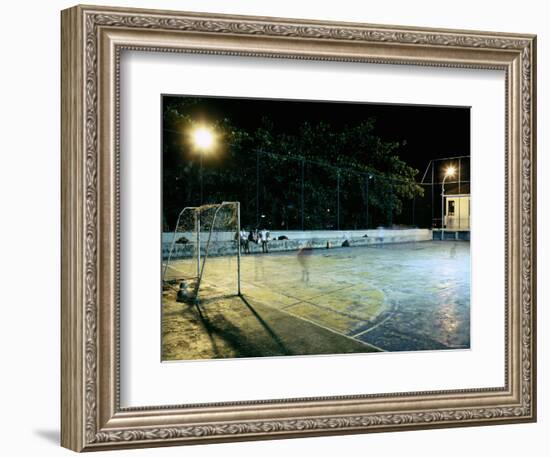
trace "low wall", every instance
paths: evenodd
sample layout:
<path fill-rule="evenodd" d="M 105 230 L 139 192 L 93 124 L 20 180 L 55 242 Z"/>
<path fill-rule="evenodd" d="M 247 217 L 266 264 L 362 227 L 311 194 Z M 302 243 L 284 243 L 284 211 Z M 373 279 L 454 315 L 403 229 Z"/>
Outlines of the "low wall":
<path fill-rule="evenodd" d="M 426 241 L 432 240 L 432 231 L 428 229 L 373 229 L 375 230 L 331 231 L 270 231 L 271 237 L 268 246 L 270 252 L 295 251 L 307 246 L 317 249 L 321 249 L 341 247 L 346 242 L 349 247 L 381 244 Z M 212 241 L 209 250 L 209 255 L 215 256 L 228 255 L 235 255 L 237 247 L 234 238 L 234 232 L 216 233 L 216 241 Z M 188 239 L 189 243 L 175 243 L 172 255 L 172 259 L 188 258 L 193 256 L 196 246 L 195 239 L 191 233 L 178 233 L 176 240 L 183 236 Z M 162 252 L 164 261 L 168 258 L 173 237 L 173 233 L 163 233 Z M 262 253 L 261 244 L 250 242 L 249 245 L 251 253 Z M 205 251 L 206 239 L 201 242 L 201 252 Z M 276 240 L 280 236 L 286 236 L 289 240 Z"/>
<path fill-rule="evenodd" d="M 440 228 L 439 230 L 433 229 L 433 240 L 453 240 L 470 241 L 470 230 L 459 230 L 445 229 L 443 232 Z"/>

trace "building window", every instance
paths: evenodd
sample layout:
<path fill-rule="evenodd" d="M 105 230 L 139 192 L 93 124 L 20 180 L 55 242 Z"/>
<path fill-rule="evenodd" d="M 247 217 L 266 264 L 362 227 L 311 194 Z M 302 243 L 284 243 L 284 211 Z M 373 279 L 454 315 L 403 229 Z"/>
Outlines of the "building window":
<path fill-rule="evenodd" d="M 448 215 L 450 216 L 454 216 L 455 214 L 455 201 L 453 200 L 449 200 L 448 203 Z"/>

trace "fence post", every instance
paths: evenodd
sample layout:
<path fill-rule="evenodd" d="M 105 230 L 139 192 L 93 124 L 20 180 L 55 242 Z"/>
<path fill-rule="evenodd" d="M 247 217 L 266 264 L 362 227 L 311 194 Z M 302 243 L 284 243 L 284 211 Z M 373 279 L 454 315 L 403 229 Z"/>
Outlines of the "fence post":
<path fill-rule="evenodd" d="M 390 179 L 390 219 L 389 221 L 390 229 L 393 224 L 393 209 L 394 205 L 393 200 L 393 184 L 391 178 Z"/>
<path fill-rule="evenodd" d="M 369 223 L 369 201 L 368 203 L 369 197 L 369 186 L 370 176 L 367 174 L 365 177 L 365 181 L 366 195 L 365 199 L 366 211 L 366 228 L 368 231 Z"/>
<path fill-rule="evenodd" d="M 461 159 L 459 156 L 458 175 L 458 194 L 461 194 Z"/>
<path fill-rule="evenodd" d="M 259 158 L 260 154 L 259 150 L 256 150 L 256 228 L 258 228 L 259 224 L 259 169 Z"/>
<path fill-rule="evenodd" d="M 197 279 L 200 275 L 201 265 L 201 239 L 200 235 L 201 227 L 201 209 L 200 207 L 196 210 L 195 215 L 196 235 L 197 257 Z"/>
<path fill-rule="evenodd" d="M 241 227 L 240 214 L 241 216 L 240 209 L 240 202 L 236 202 L 237 216 L 237 290 L 238 296 L 242 296 L 241 289 Z"/>
<path fill-rule="evenodd" d="M 302 158 L 301 163 L 301 230 L 304 231 L 304 213 L 305 209 L 304 204 L 304 174 L 305 160 L 306 159 Z"/>
<path fill-rule="evenodd" d="M 431 221 L 431 228 L 435 227 L 434 226 L 434 219 L 435 215 L 434 208 L 434 163 L 435 163 L 432 159 L 431 164 L 432 168 L 431 173 L 431 210 L 432 214 Z"/>
<path fill-rule="evenodd" d="M 340 171 L 338 168 L 337 173 L 337 230 L 340 230 Z"/>
<path fill-rule="evenodd" d="M 415 197 L 413 194 L 412 209 L 412 225 L 414 228 L 415 224 Z"/>

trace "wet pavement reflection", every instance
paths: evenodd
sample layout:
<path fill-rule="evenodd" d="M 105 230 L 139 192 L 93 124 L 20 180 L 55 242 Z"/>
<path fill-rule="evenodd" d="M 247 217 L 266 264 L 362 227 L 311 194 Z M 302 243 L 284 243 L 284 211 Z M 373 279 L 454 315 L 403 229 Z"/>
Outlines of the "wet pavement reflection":
<path fill-rule="evenodd" d="M 364 247 L 348 247 L 328 249 L 305 249 L 297 251 L 242 256 L 241 271 L 241 287 L 245 297 L 267 305 L 331 331 L 387 351 L 405 351 L 470 348 L 470 243 L 462 241 L 428 241 L 415 243 L 389 244 Z M 208 260 L 204 278 L 204 295 L 236 289 L 235 258 L 213 257 Z"/>

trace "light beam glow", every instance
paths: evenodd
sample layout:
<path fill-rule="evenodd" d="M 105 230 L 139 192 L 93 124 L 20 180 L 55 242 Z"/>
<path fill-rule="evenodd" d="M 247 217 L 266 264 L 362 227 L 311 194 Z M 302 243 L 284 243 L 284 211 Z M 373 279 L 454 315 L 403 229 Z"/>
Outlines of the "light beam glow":
<path fill-rule="evenodd" d="M 209 129 L 204 127 L 201 127 L 196 129 L 193 133 L 193 141 L 196 147 L 205 150 L 210 149 L 214 144 L 214 135 Z"/>
<path fill-rule="evenodd" d="M 450 166 L 446 169 L 445 176 L 450 177 L 454 176 L 455 172 L 455 167 L 451 166 Z"/>

